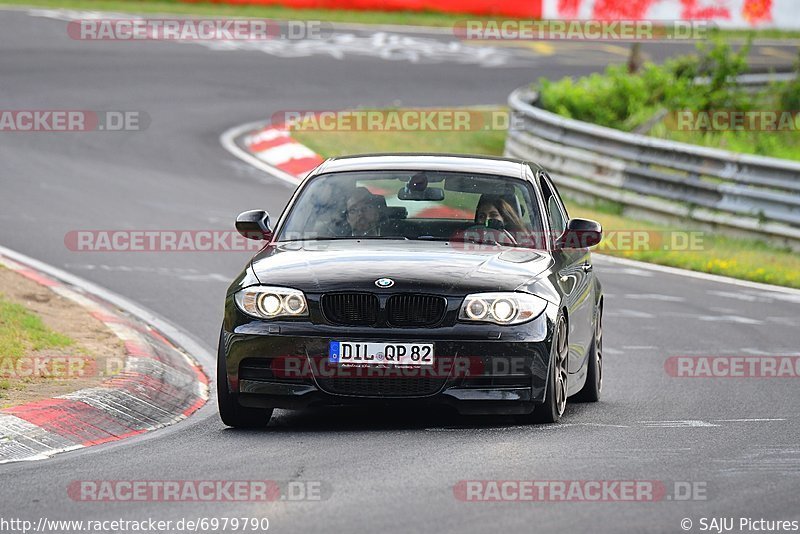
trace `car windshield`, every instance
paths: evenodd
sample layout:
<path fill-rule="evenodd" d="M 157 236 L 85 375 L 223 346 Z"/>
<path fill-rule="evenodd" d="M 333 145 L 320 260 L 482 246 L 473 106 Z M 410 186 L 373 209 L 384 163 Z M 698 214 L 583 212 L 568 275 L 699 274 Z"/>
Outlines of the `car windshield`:
<path fill-rule="evenodd" d="M 533 238 L 542 234 L 540 216 L 532 199 L 531 185 L 522 179 L 492 175 L 434 171 L 360 171 L 323 174 L 314 178 L 304 187 L 280 230 L 278 241 L 361 238 L 474 242 L 539 248 L 543 245 Z"/>

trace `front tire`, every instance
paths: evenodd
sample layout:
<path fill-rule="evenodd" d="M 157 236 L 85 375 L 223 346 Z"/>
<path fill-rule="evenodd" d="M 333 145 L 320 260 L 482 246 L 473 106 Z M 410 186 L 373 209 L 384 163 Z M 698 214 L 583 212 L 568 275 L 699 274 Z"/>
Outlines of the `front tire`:
<path fill-rule="evenodd" d="M 559 422 L 566 408 L 568 372 L 567 368 L 568 352 L 569 348 L 567 323 L 564 317 L 560 315 L 556 323 L 551 354 L 551 361 L 544 403 L 536 408 L 531 414 L 522 417 L 522 421 L 526 423 L 536 423 L 547 424 Z"/>
<path fill-rule="evenodd" d="M 218 407 L 220 418 L 225 425 L 236 428 L 262 428 L 267 426 L 272 415 L 274 409 L 267 409 L 244 407 L 239 405 L 235 395 L 229 391 L 224 344 L 224 338 L 221 332 L 218 349 L 217 364 L 217 385 Z"/>

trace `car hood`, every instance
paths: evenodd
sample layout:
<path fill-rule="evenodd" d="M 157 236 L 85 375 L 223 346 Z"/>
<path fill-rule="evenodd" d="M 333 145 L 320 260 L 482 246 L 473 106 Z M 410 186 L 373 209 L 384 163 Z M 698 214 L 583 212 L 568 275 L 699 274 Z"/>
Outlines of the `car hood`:
<path fill-rule="evenodd" d="M 479 251 L 466 249 L 463 243 L 366 240 L 335 240 L 298 243 L 286 242 L 269 245 L 253 258 L 252 269 L 261 284 L 293 287 L 309 293 L 320 293 L 347 290 L 377 291 L 376 280 L 380 278 L 391 278 L 395 284 L 386 292 L 425 292 L 441 294 L 464 294 L 480 291 L 506 291 L 515 289 L 546 271 L 553 263 L 552 257 L 547 251 L 483 246 Z"/>

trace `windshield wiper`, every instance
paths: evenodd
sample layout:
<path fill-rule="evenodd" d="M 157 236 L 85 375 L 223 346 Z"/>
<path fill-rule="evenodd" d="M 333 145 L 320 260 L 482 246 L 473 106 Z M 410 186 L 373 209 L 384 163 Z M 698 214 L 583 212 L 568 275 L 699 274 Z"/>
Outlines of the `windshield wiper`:
<path fill-rule="evenodd" d="M 536 249 L 536 247 L 528 245 L 512 243 L 504 243 L 493 241 L 482 241 L 473 239 L 459 238 L 446 238 L 430 236 L 420 236 L 414 239 L 416 240 L 442 242 L 450 242 L 469 243 L 481 245 L 497 245 L 503 247 Z"/>
<path fill-rule="evenodd" d="M 384 240 L 404 240 L 408 242 L 409 238 L 404 236 L 352 236 L 347 239 L 368 239 L 373 240 L 371 239 Z"/>
<path fill-rule="evenodd" d="M 283 239 L 276 242 L 278 243 L 300 242 L 303 241 L 325 241 L 341 239 L 353 239 L 348 237 L 317 237 L 313 238 L 309 238 L 287 239 Z"/>
<path fill-rule="evenodd" d="M 321 237 L 298 239 L 286 239 L 278 241 L 278 243 L 298 242 L 305 241 L 321 241 L 344 240 L 380 239 L 385 240 L 409 240 L 409 238 L 404 236 L 338 236 L 334 237 L 328 236 L 321 236 Z"/>

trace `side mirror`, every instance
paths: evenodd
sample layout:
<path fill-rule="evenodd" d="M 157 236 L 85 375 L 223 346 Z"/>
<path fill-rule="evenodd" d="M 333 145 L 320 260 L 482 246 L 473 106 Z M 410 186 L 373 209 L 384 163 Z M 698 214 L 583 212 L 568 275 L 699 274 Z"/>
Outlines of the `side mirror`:
<path fill-rule="evenodd" d="M 586 219 L 574 218 L 568 221 L 566 230 L 556 241 L 556 247 L 564 249 L 573 249 L 588 248 L 599 244 L 602 239 L 602 226 L 596 221 Z"/>
<path fill-rule="evenodd" d="M 249 239 L 258 240 L 272 240 L 273 233 L 270 224 L 269 214 L 263 210 L 250 210 L 242 213 L 237 216 L 235 224 L 236 229 L 240 234 Z"/>

